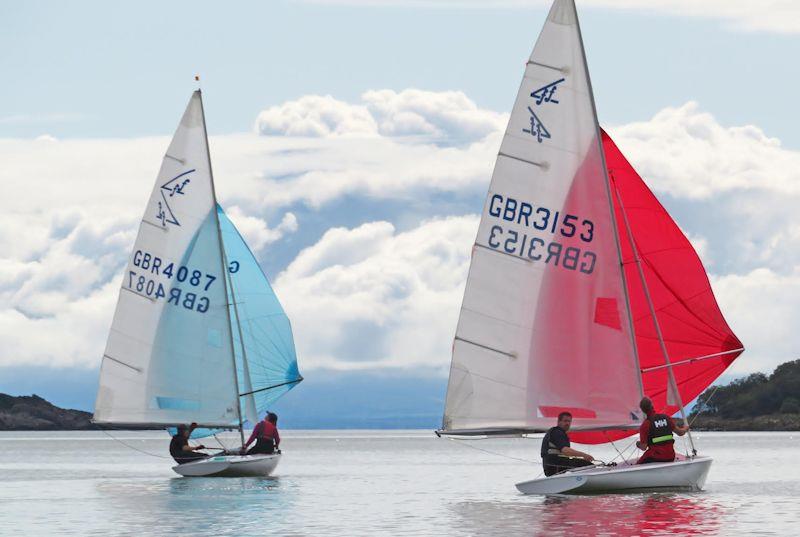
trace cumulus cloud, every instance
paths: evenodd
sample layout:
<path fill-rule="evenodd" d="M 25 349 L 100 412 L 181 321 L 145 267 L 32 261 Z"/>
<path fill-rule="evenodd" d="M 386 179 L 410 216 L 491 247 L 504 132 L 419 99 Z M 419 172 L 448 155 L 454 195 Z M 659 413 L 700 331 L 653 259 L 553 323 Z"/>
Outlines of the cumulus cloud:
<path fill-rule="evenodd" d="M 99 140 L 60 140 L 44 137 L 37 139 L 0 139 L 0 181 L 5 186 L 0 218 L 0 314 L 6 328 L 0 331 L 0 364 L 97 365 L 107 335 L 122 270 L 169 137 Z M 293 204 L 316 208 L 347 196 L 387 200 L 429 196 L 431 192 L 458 192 L 485 184 L 490 173 L 493 154 L 499 144 L 499 132 L 481 130 L 487 119 L 500 115 L 476 107 L 460 93 L 448 92 L 440 96 L 412 91 L 393 92 L 378 91 L 362 105 L 374 136 L 355 140 L 347 136 L 263 136 L 239 133 L 210 139 L 220 201 L 255 253 L 276 246 L 300 227 Z M 423 139 L 410 140 L 407 116 L 413 112 L 426 127 L 415 132 L 455 134 L 456 122 L 475 125 L 464 138 L 486 137 L 456 148 Z M 358 114 L 352 114 L 353 122 L 329 120 L 330 128 L 357 133 Z M 353 107 L 346 103 L 342 118 Z M 443 115 L 435 108 L 447 108 L 451 110 Z M 336 116 L 328 111 L 319 117 Z M 378 128 L 375 117 L 385 126 Z M 380 129 L 394 132 L 385 136 Z"/>
<path fill-rule="evenodd" d="M 302 251 L 275 281 L 276 292 L 283 300 L 294 326 L 299 354 L 303 359 L 304 366 L 340 369 L 369 369 L 377 367 L 414 367 L 444 371 L 447 365 L 468 266 L 471 247 L 477 228 L 478 216 L 472 215 L 433 219 L 407 231 L 398 232 L 393 224 L 383 221 L 371 222 L 352 229 L 334 228 L 326 232 L 316 244 Z"/>
<path fill-rule="evenodd" d="M 402 215 L 392 221 L 377 215 L 385 205 L 469 195 L 478 201 L 485 191 L 505 124 L 502 115 L 478 108 L 461 93 L 380 90 L 365 93 L 358 103 L 334 103 L 324 130 L 292 134 L 276 120 L 285 136 L 246 133 L 212 137 L 211 149 L 220 200 L 254 251 L 284 252 L 286 239 L 305 233 L 304 216 L 354 197 L 375 208 L 371 216 L 325 213 L 327 232 L 304 237 L 300 251 L 273 282 L 294 323 L 303 368 L 446 367 L 477 219 L 433 202 L 425 214 Z M 0 181 L 4 185 L 0 229 L 0 364 L 97 365 L 104 346 L 124 265 L 168 138 L 157 137 L 122 140 L 0 140 Z M 800 262 L 800 226 L 796 217 L 800 153 L 786 148 L 755 126 L 724 126 L 693 102 L 657 112 L 651 119 L 609 129 L 615 140 L 689 236 L 712 273 L 712 281 L 727 318 L 749 349 L 734 371 L 761 370 L 787 358 L 796 344 L 790 307 L 796 303 Z M 309 117 L 307 102 L 300 107 L 297 118 Z M 274 117 L 283 117 L 291 107 L 282 104 Z"/>
<path fill-rule="evenodd" d="M 720 124 L 711 114 L 702 111 L 697 102 L 689 102 L 679 107 L 666 108 L 647 121 L 634 123 L 610 129 L 612 134 L 625 149 L 626 155 L 637 162 L 639 171 L 650 179 L 657 189 L 679 197 L 702 198 L 733 190 L 766 190 L 791 194 L 800 194 L 800 153 L 782 148 L 779 140 L 768 136 L 758 127 L 751 125 L 727 127 Z"/>
<path fill-rule="evenodd" d="M 372 116 L 363 106 L 352 105 L 329 96 L 308 95 L 294 101 L 290 101 L 278 106 L 273 106 L 259 114 L 256 121 L 256 128 L 259 133 L 266 135 L 279 135 L 320 137 L 350 135 L 375 135 L 378 129 Z"/>
<path fill-rule="evenodd" d="M 266 245 L 273 243 L 283 238 L 286 234 L 295 232 L 298 228 L 298 221 L 296 216 L 290 212 L 285 213 L 279 224 L 271 229 L 263 219 L 255 216 L 249 216 L 242 211 L 238 206 L 234 206 L 227 209 L 226 213 L 243 237 L 245 241 L 253 252 L 257 253 L 263 249 Z"/>
<path fill-rule="evenodd" d="M 746 353 L 735 362 L 731 372 L 736 373 L 770 370 L 781 363 L 798 358 L 797 350 L 800 346 L 800 334 L 797 330 L 797 312 L 800 301 L 800 264 L 788 273 L 781 274 L 766 268 L 759 268 L 745 274 L 732 274 L 714 278 L 713 283 L 721 308 L 747 349 Z"/>
<path fill-rule="evenodd" d="M 622 10 L 654 12 L 671 16 L 703 18 L 723 21 L 730 29 L 740 31 L 759 31 L 788 34 L 800 32 L 800 5 L 791 0 L 763 0 L 759 2 L 753 2 L 749 0 L 651 0 L 644 2 L 637 0 L 586 0 L 581 3 L 580 8 L 591 7 Z M 480 0 L 300 0 L 307 3 L 367 6 L 382 6 L 424 8 L 492 9 L 505 8 L 536 8 L 541 9 L 551 4 L 551 0 L 496 0 L 490 3 Z"/>
<path fill-rule="evenodd" d="M 379 136 L 398 137 L 407 136 L 424 137 L 443 143 L 462 143 L 480 140 L 494 132 L 502 130 L 507 120 L 506 116 L 489 110 L 481 109 L 461 91 L 434 92 L 415 89 L 409 89 L 399 92 L 385 89 L 365 92 L 361 97 L 361 103 L 351 104 L 337 100 L 330 96 L 307 96 L 272 107 L 260 113 L 256 121 L 256 131 L 265 135 L 276 135 L 322 137 L 370 137 Z"/>

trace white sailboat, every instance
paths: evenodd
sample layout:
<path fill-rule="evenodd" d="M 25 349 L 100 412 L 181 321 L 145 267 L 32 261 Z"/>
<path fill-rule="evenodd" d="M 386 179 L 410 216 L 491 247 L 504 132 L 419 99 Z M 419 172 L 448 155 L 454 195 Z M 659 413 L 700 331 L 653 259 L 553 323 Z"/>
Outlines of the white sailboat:
<path fill-rule="evenodd" d="M 244 426 L 254 426 L 270 405 L 303 380 L 298 369 L 290 322 L 251 251 L 216 200 L 201 93 L 194 91 L 167 151 L 139 227 L 139 231 L 125 271 L 102 363 L 93 422 L 114 427 L 136 426 L 168 427 L 195 422 L 201 427 L 192 436 L 210 435 L 218 430 L 237 429 L 244 445 Z M 281 454 L 244 456 L 226 454 L 173 467 L 178 474 L 214 476 L 269 475 L 278 463 Z"/>
<path fill-rule="evenodd" d="M 683 402 L 696 398 L 744 349 L 725 321 L 714 298 L 705 270 L 692 246 L 609 137 L 599 127 L 574 0 L 555 0 L 525 69 L 523 80 L 499 151 L 474 247 L 454 344 L 441 435 L 464 436 L 521 435 L 545 431 L 554 426 L 559 412 L 568 411 L 573 414 L 572 442 L 601 444 L 635 434 L 643 418 L 637 404 L 644 394 L 652 399 L 658 412 L 685 415 Z M 589 492 L 673 488 L 701 489 L 712 460 L 695 454 L 694 446 L 686 459 L 671 463 L 588 467 L 518 484 L 523 493 Z"/>

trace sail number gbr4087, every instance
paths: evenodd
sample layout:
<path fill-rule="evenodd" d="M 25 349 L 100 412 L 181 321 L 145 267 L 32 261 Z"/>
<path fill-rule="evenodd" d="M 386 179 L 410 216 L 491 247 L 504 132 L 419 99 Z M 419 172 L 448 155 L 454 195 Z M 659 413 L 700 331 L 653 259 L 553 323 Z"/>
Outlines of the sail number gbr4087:
<path fill-rule="evenodd" d="M 526 228 L 522 231 L 511 229 L 506 225 L 495 224 L 490 228 L 487 242 L 490 247 L 521 258 L 556 266 L 590 275 L 595 268 L 596 254 L 587 248 L 594 238 L 594 222 L 576 215 L 551 210 L 543 206 L 535 206 L 527 202 L 493 193 L 488 208 L 488 216 L 506 222 Z M 554 237 L 577 238 L 585 244 L 580 246 L 567 246 L 554 239 L 544 239 L 537 235 L 546 234 Z"/>
<path fill-rule="evenodd" d="M 123 285 L 136 293 L 156 300 L 165 299 L 168 304 L 203 313 L 208 311 L 210 304 L 210 300 L 205 294 L 219 278 L 195 268 L 170 262 L 142 250 L 135 250 L 132 260 L 132 265 L 140 270 L 129 270 Z M 171 288 L 169 282 L 164 283 L 157 281 L 164 278 L 175 281 Z"/>

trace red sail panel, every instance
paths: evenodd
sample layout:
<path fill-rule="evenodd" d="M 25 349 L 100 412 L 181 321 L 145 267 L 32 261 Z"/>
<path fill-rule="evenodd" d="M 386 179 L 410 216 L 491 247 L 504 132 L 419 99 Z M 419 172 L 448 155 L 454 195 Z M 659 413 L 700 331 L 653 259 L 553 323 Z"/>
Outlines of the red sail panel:
<path fill-rule="evenodd" d="M 664 358 L 626 229 L 624 210 L 641 262 L 645 277 L 682 400 L 686 405 L 709 386 L 742 352 L 743 346 L 727 324 L 714 297 L 705 269 L 690 242 L 607 134 L 603 132 L 602 137 L 615 211 L 642 375 L 644 393 L 652 399 L 657 410 L 671 414 L 679 409 L 667 396 L 668 376 Z"/>
<path fill-rule="evenodd" d="M 673 415 L 679 407 L 667 398 L 668 374 L 650 310 L 635 260 L 622 211 L 623 206 L 641 260 L 643 271 L 670 359 L 683 404 L 688 404 L 720 376 L 724 371 L 743 351 L 743 346 L 727 324 L 716 301 L 703 265 L 690 242 L 608 135 L 602 131 L 603 145 L 609 177 L 631 309 L 644 393 L 652 399 L 657 411 Z M 597 444 L 621 439 L 636 433 L 632 430 L 603 430 L 570 433 L 574 443 Z"/>

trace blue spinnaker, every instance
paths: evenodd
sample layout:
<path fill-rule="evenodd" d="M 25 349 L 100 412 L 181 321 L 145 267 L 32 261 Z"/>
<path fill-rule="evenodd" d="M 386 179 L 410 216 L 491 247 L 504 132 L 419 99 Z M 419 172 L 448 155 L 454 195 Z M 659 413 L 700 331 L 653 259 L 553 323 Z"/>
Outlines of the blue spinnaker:
<path fill-rule="evenodd" d="M 242 414 L 252 427 L 256 424 L 252 421 L 262 418 L 271 405 L 301 381 L 290 322 L 260 266 L 234 225 L 218 204 L 217 208 L 228 267 L 229 297 L 233 338 L 240 392 L 244 396 L 240 398 Z M 253 416 L 253 403 L 257 415 Z"/>

